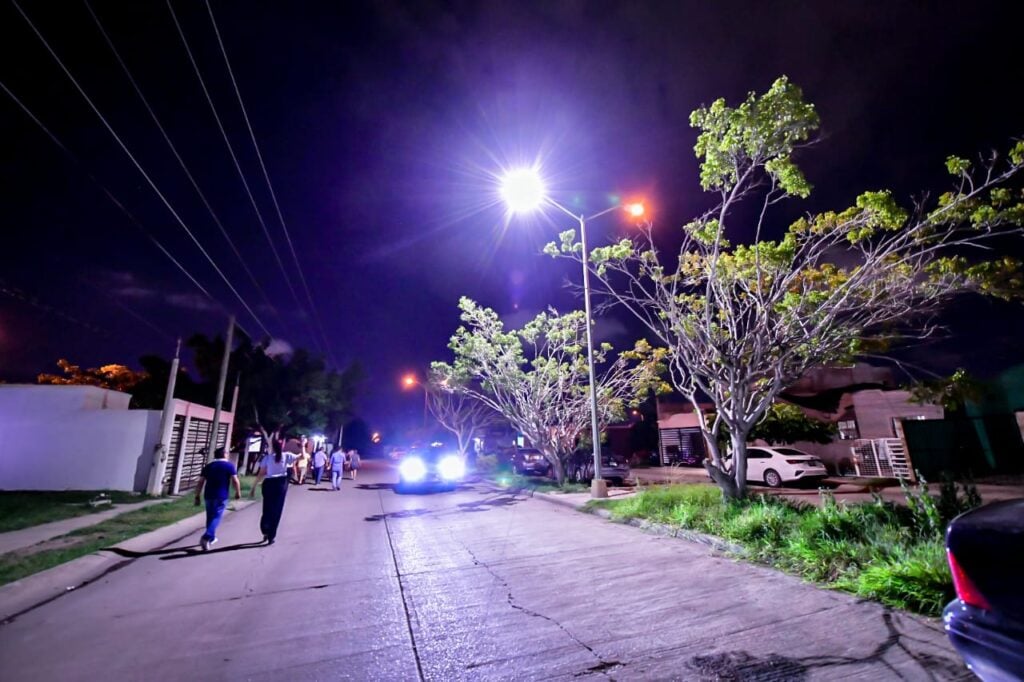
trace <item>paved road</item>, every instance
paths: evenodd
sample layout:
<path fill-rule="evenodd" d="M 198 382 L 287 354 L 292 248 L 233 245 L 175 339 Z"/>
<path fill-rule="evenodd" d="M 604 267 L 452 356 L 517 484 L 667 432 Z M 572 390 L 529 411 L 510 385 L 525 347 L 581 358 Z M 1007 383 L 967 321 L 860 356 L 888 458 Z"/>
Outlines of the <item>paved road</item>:
<path fill-rule="evenodd" d="M 651 535 L 523 496 L 468 487 L 454 493 L 398 496 L 391 489 L 392 471 L 372 462 L 355 483 L 340 492 L 291 488 L 277 544 L 268 547 L 247 545 L 258 538 L 259 504 L 233 515 L 223 524 L 221 543 L 207 555 L 177 551 L 144 557 L 92 584 L 0 626 L 0 678 L 7 680 L 260 680 L 663 679 L 705 680 L 969 679 L 937 625 L 861 603 L 845 595 L 820 590 L 774 572 L 711 555 L 703 546 Z"/>

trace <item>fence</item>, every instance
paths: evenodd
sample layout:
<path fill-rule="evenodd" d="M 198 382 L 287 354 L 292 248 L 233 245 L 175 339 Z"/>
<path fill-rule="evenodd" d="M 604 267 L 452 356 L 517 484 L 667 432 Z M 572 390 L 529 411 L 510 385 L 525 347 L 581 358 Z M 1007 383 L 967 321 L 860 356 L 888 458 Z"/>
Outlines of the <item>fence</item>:
<path fill-rule="evenodd" d="M 915 480 L 913 469 L 903 441 L 898 438 L 883 438 L 881 439 L 863 439 L 855 440 L 851 448 L 855 470 L 858 476 L 892 478 Z"/>

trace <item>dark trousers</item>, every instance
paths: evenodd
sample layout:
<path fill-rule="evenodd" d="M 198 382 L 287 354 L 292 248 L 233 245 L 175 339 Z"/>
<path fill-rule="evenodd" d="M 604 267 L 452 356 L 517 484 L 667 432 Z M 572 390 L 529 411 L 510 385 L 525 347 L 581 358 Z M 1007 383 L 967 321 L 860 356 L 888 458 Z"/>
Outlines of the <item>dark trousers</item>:
<path fill-rule="evenodd" d="M 263 504 L 262 515 L 260 521 L 260 530 L 270 541 L 275 539 L 283 511 L 288 485 L 288 476 L 279 476 L 265 479 L 262 484 Z"/>
<path fill-rule="evenodd" d="M 206 531 L 203 537 L 212 540 L 216 538 L 216 531 L 220 523 L 227 506 L 228 499 L 205 499 L 206 517 Z"/>
<path fill-rule="evenodd" d="M 323 473 L 325 468 L 321 466 L 319 467 L 313 467 L 315 485 L 319 485 L 322 479 Z"/>

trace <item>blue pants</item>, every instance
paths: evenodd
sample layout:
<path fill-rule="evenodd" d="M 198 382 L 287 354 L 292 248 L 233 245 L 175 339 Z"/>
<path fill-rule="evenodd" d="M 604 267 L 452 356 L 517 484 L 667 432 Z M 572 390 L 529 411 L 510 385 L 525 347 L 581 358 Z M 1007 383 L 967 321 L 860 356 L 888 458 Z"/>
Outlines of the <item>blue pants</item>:
<path fill-rule="evenodd" d="M 313 467 L 315 485 L 319 485 L 322 479 L 324 467 L 320 466 L 320 467 Z"/>
<path fill-rule="evenodd" d="M 225 497 L 224 499 L 205 499 L 206 517 L 206 531 L 202 537 L 213 541 L 216 537 L 216 532 L 227 506 L 228 501 Z"/>
<path fill-rule="evenodd" d="M 288 476 L 278 476 L 277 477 L 267 478 L 262 482 L 263 504 L 262 515 L 260 521 L 260 530 L 270 541 L 275 539 L 280 521 L 282 516 L 285 499 L 288 487 Z"/>
<path fill-rule="evenodd" d="M 341 481 L 343 477 L 343 471 L 336 469 L 332 469 L 331 474 L 332 488 L 336 490 L 341 490 Z"/>

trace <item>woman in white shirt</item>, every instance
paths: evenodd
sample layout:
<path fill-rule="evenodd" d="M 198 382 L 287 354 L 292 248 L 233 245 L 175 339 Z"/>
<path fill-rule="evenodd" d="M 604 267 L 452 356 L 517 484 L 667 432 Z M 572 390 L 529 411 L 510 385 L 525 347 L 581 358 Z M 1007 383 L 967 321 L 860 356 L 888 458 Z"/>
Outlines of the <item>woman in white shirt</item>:
<path fill-rule="evenodd" d="M 288 473 L 291 466 L 297 459 L 296 455 L 283 450 L 284 440 L 271 438 L 272 452 L 268 452 L 261 460 L 258 474 L 249 496 L 255 497 L 256 485 L 262 481 L 263 505 L 260 526 L 264 541 L 270 544 L 274 543 L 282 514 L 289 481 Z"/>

